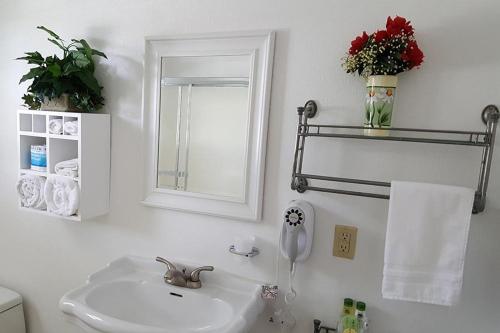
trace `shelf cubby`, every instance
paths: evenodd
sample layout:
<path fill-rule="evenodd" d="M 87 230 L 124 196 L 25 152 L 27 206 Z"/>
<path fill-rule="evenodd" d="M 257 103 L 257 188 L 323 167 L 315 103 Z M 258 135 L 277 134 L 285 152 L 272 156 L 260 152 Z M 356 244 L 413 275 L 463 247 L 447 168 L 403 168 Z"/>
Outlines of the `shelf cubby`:
<path fill-rule="evenodd" d="M 33 122 L 33 126 L 32 131 L 35 133 L 46 133 L 46 117 L 43 115 L 33 115 L 32 122 Z"/>
<path fill-rule="evenodd" d="M 44 137 L 28 135 L 21 134 L 19 137 L 19 168 L 22 170 L 31 169 L 31 145 L 46 145 L 46 138 Z"/>
<path fill-rule="evenodd" d="M 18 110 L 18 161 L 19 175 L 29 174 L 44 177 L 55 174 L 55 165 L 60 162 L 72 159 L 78 159 L 78 177 L 72 178 L 78 183 L 80 190 L 80 205 L 77 213 L 72 216 L 60 216 L 47 211 L 33 209 L 24 207 L 19 207 L 24 211 L 28 211 L 72 221 L 79 221 L 105 214 L 109 211 L 110 148 L 110 116 L 106 114 L 99 114 L 29 110 Z M 31 145 L 46 145 L 47 157 L 47 168 L 46 172 L 31 170 Z M 78 132 L 74 135 L 68 133 L 63 130 L 62 134 L 54 134 L 49 132 L 49 122 L 54 119 L 61 119 L 62 123 L 70 121 L 76 121 L 78 125 Z"/>
<path fill-rule="evenodd" d="M 79 146 L 77 140 L 68 140 L 59 138 L 49 137 L 49 144 L 50 148 L 48 156 L 48 169 L 50 173 L 55 174 L 55 165 L 60 162 L 73 159 L 78 159 L 80 154 L 79 153 Z"/>
<path fill-rule="evenodd" d="M 24 132 L 32 132 L 33 128 L 33 122 L 32 124 L 33 119 L 32 114 L 30 114 L 20 113 L 18 119 L 19 119 L 18 130 Z"/>
<path fill-rule="evenodd" d="M 63 124 L 65 124 L 69 122 L 75 122 L 79 123 L 78 120 L 78 118 L 74 117 L 63 117 Z M 68 136 L 78 136 L 78 133 L 74 134 L 67 132 L 65 127 L 64 126 L 63 135 Z"/>

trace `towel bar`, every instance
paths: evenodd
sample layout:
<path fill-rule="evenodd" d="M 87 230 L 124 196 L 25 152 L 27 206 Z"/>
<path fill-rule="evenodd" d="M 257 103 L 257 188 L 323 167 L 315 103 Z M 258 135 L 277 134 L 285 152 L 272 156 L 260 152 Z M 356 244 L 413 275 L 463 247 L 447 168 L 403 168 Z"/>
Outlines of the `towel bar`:
<path fill-rule="evenodd" d="M 431 129 L 409 128 L 384 128 L 383 131 L 424 134 L 436 134 L 454 136 L 460 136 L 460 138 L 443 139 L 439 138 L 414 137 L 406 135 L 390 136 L 372 136 L 360 134 L 331 132 L 337 130 L 362 130 L 367 128 L 360 126 L 328 125 L 318 124 L 308 124 L 308 119 L 315 116 L 318 109 L 314 100 L 308 100 L 304 107 L 297 107 L 299 119 L 297 130 L 291 187 L 298 192 L 302 193 L 308 190 L 331 193 L 385 199 L 390 199 L 389 194 L 384 194 L 313 186 L 309 185 L 309 180 L 316 180 L 356 184 L 361 185 L 381 187 L 391 187 L 390 182 L 385 182 L 308 174 L 302 173 L 305 143 L 307 137 L 339 138 L 344 139 L 396 141 L 408 142 L 443 144 L 478 147 L 482 147 L 483 151 L 481 160 L 478 184 L 475 195 L 473 213 L 478 213 L 484 211 L 486 200 L 486 194 L 488 185 L 497 126 L 500 115 L 499 109 L 494 105 L 487 105 L 482 112 L 481 117 L 486 126 L 486 131 L 437 130 Z"/>

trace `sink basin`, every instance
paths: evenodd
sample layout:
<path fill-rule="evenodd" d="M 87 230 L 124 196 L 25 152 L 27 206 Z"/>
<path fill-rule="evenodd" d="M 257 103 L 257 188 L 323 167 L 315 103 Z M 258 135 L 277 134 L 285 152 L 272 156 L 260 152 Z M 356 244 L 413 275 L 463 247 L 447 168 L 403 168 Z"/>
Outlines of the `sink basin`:
<path fill-rule="evenodd" d="M 91 275 L 85 285 L 64 295 L 60 301 L 60 307 L 63 312 L 92 332 L 127 333 L 233 333 L 248 332 L 259 314 L 263 311 L 264 303 L 260 296 L 261 284 L 217 269 L 212 272 L 204 272 L 201 276 L 203 284 L 200 289 L 190 289 L 173 286 L 164 283 L 165 265 L 155 262 L 154 258 L 146 258 L 127 256 L 114 261 L 105 268 Z M 189 267 L 197 267 L 202 265 L 189 265 Z"/>

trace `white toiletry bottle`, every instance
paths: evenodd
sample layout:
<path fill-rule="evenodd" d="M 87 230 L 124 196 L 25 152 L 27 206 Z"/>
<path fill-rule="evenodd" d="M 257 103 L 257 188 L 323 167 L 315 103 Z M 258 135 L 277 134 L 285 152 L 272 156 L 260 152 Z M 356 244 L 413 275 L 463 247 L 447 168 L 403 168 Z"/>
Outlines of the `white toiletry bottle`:
<path fill-rule="evenodd" d="M 358 322 L 358 328 L 357 333 L 367 333 L 368 331 L 368 319 L 366 315 L 366 304 L 363 302 L 358 302 L 357 301 L 356 306 L 355 316 Z"/>

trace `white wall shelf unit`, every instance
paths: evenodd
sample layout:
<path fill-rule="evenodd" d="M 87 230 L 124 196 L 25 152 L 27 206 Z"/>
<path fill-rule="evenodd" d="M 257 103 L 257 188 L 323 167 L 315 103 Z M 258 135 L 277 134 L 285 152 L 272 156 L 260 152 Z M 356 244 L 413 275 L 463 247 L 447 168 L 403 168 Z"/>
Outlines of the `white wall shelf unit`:
<path fill-rule="evenodd" d="M 110 163 L 110 118 L 109 114 L 61 112 L 30 110 L 18 110 L 17 125 L 18 141 L 18 161 L 19 175 L 30 174 L 45 177 L 55 173 L 55 165 L 60 162 L 76 158 L 78 162 L 78 177 L 73 179 L 78 183 L 80 190 L 79 208 L 76 214 L 68 217 L 57 215 L 47 211 L 24 207 L 19 203 L 20 208 L 25 211 L 29 211 L 74 221 L 80 221 L 105 214 L 109 211 Z M 47 166 L 46 171 L 31 170 L 31 145 L 46 145 L 47 159 Z M 53 119 L 61 119 L 63 123 L 70 121 L 76 121 L 78 125 L 78 132 L 71 134 L 64 131 L 60 134 L 52 134 L 49 130 L 49 122 Z"/>

